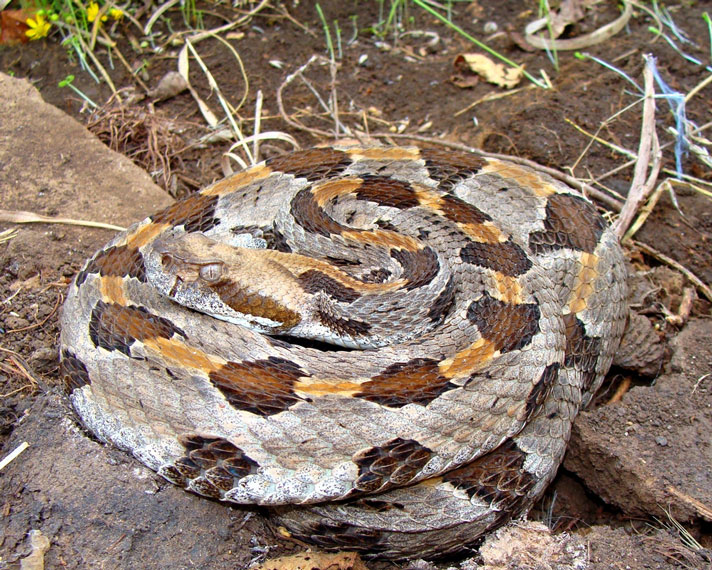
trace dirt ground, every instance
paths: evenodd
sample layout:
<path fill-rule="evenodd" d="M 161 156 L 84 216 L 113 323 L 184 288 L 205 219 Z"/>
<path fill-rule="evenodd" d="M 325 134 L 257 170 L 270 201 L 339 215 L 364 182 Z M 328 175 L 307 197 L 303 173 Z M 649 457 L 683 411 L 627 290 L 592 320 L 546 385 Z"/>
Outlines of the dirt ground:
<path fill-rule="evenodd" d="M 112 231 L 62 225 L 19 226 L 0 222 L 0 231 L 17 228 L 14 235 L 0 237 L 0 459 L 26 441 L 30 446 L 1 472 L 0 568 L 17 568 L 32 549 L 29 531 L 38 531 L 51 542 L 44 556 L 45 568 L 245 568 L 264 559 L 305 550 L 274 533 L 262 513 L 216 503 L 178 490 L 124 454 L 93 440 L 75 422 L 57 391 L 58 314 L 66 287 L 85 259 L 110 238 Z M 631 281 L 632 332 L 594 405 L 578 417 L 567 457 L 555 483 L 529 516 L 585 544 L 587 568 L 712 568 L 712 306 L 698 288 L 689 313 L 677 319 L 683 299 L 696 289 L 689 279 L 642 248 L 627 244 Z M 633 86 L 612 70 L 560 51 L 558 72 L 543 51 L 521 49 L 521 31 L 536 15 L 536 3 L 510 0 L 456 4 L 455 19 L 467 30 L 536 75 L 544 68 L 555 89 L 534 88 L 525 80 L 510 92 L 481 80 L 466 89 L 453 82 L 455 56 L 477 50 L 464 39 L 411 5 L 409 30 L 429 33 L 379 38 L 366 29 L 378 20 L 378 3 L 321 1 L 328 22 L 338 21 L 344 38 L 334 80 L 327 66 L 313 64 L 303 72 L 325 101 L 335 86 L 342 123 L 354 133 L 367 133 L 386 143 L 456 143 L 527 158 L 600 184 L 625 196 L 633 174 L 632 165 L 607 175 L 630 159 L 611 147 L 593 141 L 573 125 L 635 153 L 639 143 L 642 108 L 638 103 L 614 119 L 609 118 L 640 99 Z M 124 107 L 108 104 L 92 115 L 82 111 L 82 99 L 57 83 L 71 73 L 78 88 L 99 104 L 110 99 L 111 89 L 94 81 L 51 39 L 0 50 L 0 102 L 0 192 L 2 208 L 128 225 L 180 196 L 223 176 L 222 159 L 230 144 L 213 136 L 188 91 L 161 101 L 147 95 L 117 62 L 111 74 L 115 86 L 141 94 Z M 264 96 L 261 131 L 280 131 L 293 135 L 303 147 L 334 140 L 298 125 L 331 133 L 335 122 L 302 80 L 285 80 L 314 55 L 326 56 L 324 33 L 312 2 L 269 3 L 244 26 L 233 29 L 229 42 L 239 53 L 250 85 L 239 113 L 246 136 L 253 132 L 258 90 Z M 705 282 L 712 283 L 712 201 L 701 193 L 675 183 L 674 199 L 666 191 L 635 238 L 682 265 Z M 638 8 L 625 30 L 606 42 L 586 49 L 642 84 L 643 54 L 655 54 L 659 73 L 672 90 L 687 94 L 711 72 L 687 60 L 648 30 L 654 20 Z M 167 72 L 176 70 L 179 46 L 168 44 L 160 54 L 133 48 L 126 39 L 138 33 L 125 22 L 119 45 L 140 80 L 153 89 Z M 210 38 L 195 45 L 223 92 L 235 106 L 247 89 L 237 62 L 222 43 Z M 702 15 L 705 2 L 666 3 L 675 22 L 697 44 L 684 44 L 684 52 L 710 64 L 710 37 Z M 666 101 L 658 100 L 656 126 L 663 152 L 663 168 L 674 170 L 673 138 L 668 129 L 676 124 Z M 615 2 L 601 2 L 567 32 L 572 36 L 590 32 L 620 15 Z M 700 126 L 710 121 L 712 86 L 708 85 L 686 103 L 687 119 Z M 221 106 L 195 62 L 191 62 L 191 84 L 215 112 Z M 683 172 L 712 183 L 711 169 L 690 154 L 682 160 Z M 219 4 L 201 4 L 207 28 L 223 24 L 230 9 Z M 262 143 L 262 159 L 290 148 L 284 141 Z M 368 562 L 368 568 L 427 568 L 414 562 L 396 563 Z M 178 11 L 168 13 L 173 29 L 184 27 Z M 108 150 L 99 139 L 116 147 L 141 165 Z M 286 117 L 279 112 L 277 93 L 281 86 Z M 438 563 L 438 568 L 459 567 L 460 559 Z"/>

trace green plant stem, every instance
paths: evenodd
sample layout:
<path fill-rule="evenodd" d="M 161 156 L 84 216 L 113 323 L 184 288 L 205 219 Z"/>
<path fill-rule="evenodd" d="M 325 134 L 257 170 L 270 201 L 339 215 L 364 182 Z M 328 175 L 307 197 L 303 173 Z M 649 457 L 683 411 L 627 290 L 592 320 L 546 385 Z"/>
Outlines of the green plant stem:
<path fill-rule="evenodd" d="M 712 20 L 707 12 L 703 12 L 702 16 L 707 25 L 708 29 L 708 33 L 710 45 L 710 58 L 712 62 Z"/>
<path fill-rule="evenodd" d="M 550 39 L 552 40 L 552 44 L 555 39 L 554 35 L 550 4 L 548 0 L 540 0 L 539 11 L 540 17 L 545 16 Z M 559 66 L 558 53 L 557 49 L 553 48 L 551 50 L 547 48 L 547 54 L 551 60 L 557 73 L 559 70 Z"/>
<path fill-rule="evenodd" d="M 94 108 L 98 108 L 98 105 L 86 95 L 79 89 L 73 85 L 71 81 L 67 81 L 67 78 L 59 83 L 60 88 L 65 86 L 71 89 L 85 101 Z"/>
<path fill-rule="evenodd" d="M 548 87 L 526 71 L 522 66 L 510 60 L 497 52 L 482 42 L 478 40 L 466 32 L 461 28 L 420 0 L 412 0 L 415 4 L 430 13 L 457 32 L 482 49 L 493 56 L 521 72 L 525 77 L 540 88 L 547 89 Z"/>
<path fill-rule="evenodd" d="M 335 61 L 335 57 L 333 44 L 328 24 L 327 25 L 326 19 L 320 6 L 317 2 L 315 6 L 323 27 L 326 38 L 327 46 L 330 56 L 331 61 Z"/>

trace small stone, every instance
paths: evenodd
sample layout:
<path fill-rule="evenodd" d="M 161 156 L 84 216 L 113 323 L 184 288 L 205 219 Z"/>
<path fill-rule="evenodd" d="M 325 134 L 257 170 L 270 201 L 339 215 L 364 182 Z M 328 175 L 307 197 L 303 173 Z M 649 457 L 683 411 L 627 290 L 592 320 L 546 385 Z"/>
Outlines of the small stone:
<path fill-rule="evenodd" d="M 51 347 L 42 347 L 32 352 L 29 358 L 29 360 L 37 363 L 42 364 L 56 361 L 58 356 L 57 350 Z"/>
<path fill-rule="evenodd" d="M 659 436 L 655 438 L 656 443 L 659 445 L 664 447 L 668 445 L 668 443 L 667 439 L 663 436 Z"/>

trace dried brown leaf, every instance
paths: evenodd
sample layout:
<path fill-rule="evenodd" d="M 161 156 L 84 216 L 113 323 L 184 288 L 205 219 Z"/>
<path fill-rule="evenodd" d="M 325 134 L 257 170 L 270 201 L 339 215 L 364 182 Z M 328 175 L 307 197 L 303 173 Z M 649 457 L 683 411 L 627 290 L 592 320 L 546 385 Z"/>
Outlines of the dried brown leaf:
<path fill-rule="evenodd" d="M 480 76 L 488 82 L 506 88 L 513 88 L 520 82 L 523 75 L 523 69 L 506 66 L 502 63 L 498 63 L 486 56 L 479 54 L 466 53 L 457 55 L 454 64 L 455 68 L 461 71 L 467 70 Z"/>

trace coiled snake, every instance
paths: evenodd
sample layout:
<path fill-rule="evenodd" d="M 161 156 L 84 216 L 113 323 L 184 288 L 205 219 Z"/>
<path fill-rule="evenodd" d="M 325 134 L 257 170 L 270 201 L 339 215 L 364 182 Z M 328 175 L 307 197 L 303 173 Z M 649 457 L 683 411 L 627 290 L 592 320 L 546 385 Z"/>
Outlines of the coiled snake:
<path fill-rule="evenodd" d="M 552 178 L 511 162 L 455 152 L 410 148 L 315 148 L 274 158 L 207 187 L 122 232 L 87 262 L 70 289 L 62 315 L 61 356 L 63 384 L 81 421 L 100 438 L 124 449 L 172 482 L 203 495 L 232 502 L 267 506 L 292 535 L 329 549 L 355 548 L 380 557 L 430 556 L 457 551 L 484 532 L 527 510 L 551 481 L 563 457 L 573 419 L 599 385 L 608 368 L 625 324 L 625 271 L 621 249 L 594 207 L 575 191 Z"/>

